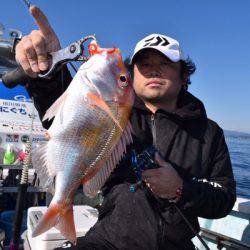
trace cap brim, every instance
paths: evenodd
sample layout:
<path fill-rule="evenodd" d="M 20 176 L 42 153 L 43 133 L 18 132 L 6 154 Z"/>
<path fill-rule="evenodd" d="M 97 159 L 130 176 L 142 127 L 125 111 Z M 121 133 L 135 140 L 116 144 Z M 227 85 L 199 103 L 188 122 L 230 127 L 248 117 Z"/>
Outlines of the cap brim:
<path fill-rule="evenodd" d="M 130 64 L 134 64 L 133 63 L 135 59 L 138 55 L 139 54 L 143 51 L 151 49 L 150 50 L 158 51 L 157 52 L 167 58 L 171 61 L 173 62 L 177 62 L 181 60 L 182 59 L 180 55 L 181 54 L 178 54 L 173 51 L 166 51 L 164 52 L 159 49 L 159 48 L 158 48 L 147 47 L 143 48 L 135 52 L 130 59 Z"/>

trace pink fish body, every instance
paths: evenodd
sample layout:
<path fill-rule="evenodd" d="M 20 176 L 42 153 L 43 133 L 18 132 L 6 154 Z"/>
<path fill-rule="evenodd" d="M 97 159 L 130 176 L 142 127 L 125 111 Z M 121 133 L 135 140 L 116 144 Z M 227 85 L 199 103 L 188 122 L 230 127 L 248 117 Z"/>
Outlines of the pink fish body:
<path fill-rule="evenodd" d="M 73 214 L 73 197 L 75 192 L 81 183 L 83 184 L 83 189 L 86 195 L 93 197 L 102 186 L 126 151 L 126 146 L 132 142 L 131 129 L 129 118 L 134 99 L 134 94 L 128 73 L 122 61 L 119 49 L 101 49 L 93 42 L 92 55 L 88 61 L 81 66 L 65 93 L 56 101 L 46 113 L 44 119 L 50 119 L 54 117 L 54 121 L 48 131 L 49 139 L 47 143 L 39 147 L 32 155 L 33 159 L 33 165 L 37 172 L 41 183 L 50 188 L 53 183 L 54 178 L 56 178 L 54 196 L 47 211 L 33 232 L 33 237 L 42 234 L 54 226 L 71 242 L 76 243 L 76 235 Z"/>

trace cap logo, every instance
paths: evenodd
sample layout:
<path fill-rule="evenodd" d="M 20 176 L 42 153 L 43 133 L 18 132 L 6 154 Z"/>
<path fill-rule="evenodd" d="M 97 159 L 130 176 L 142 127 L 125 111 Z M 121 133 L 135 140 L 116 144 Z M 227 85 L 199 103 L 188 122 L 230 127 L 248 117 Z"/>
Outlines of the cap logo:
<path fill-rule="evenodd" d="M 167 39 L 163 37 L 157 36 L 143 41 L 145 42 L 145 43 L 143 47 L 147 47 L 148 46 L 152 47 L 160 45 L 163 46 L 167 46 L 169 43 Z"/>

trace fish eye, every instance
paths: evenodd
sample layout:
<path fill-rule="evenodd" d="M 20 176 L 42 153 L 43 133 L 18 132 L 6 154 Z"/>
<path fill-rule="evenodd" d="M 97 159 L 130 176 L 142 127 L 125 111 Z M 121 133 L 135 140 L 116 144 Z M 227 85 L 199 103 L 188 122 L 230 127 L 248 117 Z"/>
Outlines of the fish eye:
<path fill-rule="evenodd" d="M 121 89 L 122 87 L 122 89 L 128 86 L 128 80 L 126 76 L 127 75 L 123 75 L 121 74 L 119 78 L 119 85 Z"/>
<path fill-rule="evenodd" d="M 127 79 L 125 75 L 120 75 L 120 81 L 123 82 L 127 82 Z"/>

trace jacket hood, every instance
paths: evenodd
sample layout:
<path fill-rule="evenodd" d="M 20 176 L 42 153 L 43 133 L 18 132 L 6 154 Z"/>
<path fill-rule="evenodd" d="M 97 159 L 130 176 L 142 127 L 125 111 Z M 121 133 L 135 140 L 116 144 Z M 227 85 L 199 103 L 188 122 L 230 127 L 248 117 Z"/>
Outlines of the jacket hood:
<path fill-rule="evenodd" d="M 156 111 L 170 114 L 177 117 L 182 120 L 189 120 L 196 119 L 207 118 L 205 108 L 202 102 L 197 98 L 187 91 L 185 90 L 181 90 L 179 94 L 177 104 L 177 108 L 176 110 L 172 112 L 167 111 L 160 109 Z M 137 96 L 135 98 L 134 108 L 138 109 L 145 112 L 151 112 L 145 105 L 143 101 Z"/>

